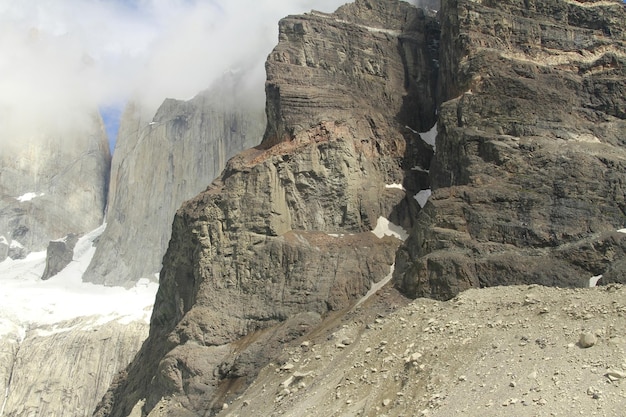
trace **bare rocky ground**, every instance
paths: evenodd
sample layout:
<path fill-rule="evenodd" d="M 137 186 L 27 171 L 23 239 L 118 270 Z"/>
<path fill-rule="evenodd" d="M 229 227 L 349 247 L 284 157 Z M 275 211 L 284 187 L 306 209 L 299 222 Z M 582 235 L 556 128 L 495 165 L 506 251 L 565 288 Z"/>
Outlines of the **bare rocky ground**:
<path fill-rule="evenodd" d="M 617 284 L 586 289 L 559 289 L 534 285 L 471 289 L 446 302 L 424 299 L 408 300 L 390 286 L 385 287 L 361 305 L 328 317 L 318 329 L 285 348 L 278 360 L 265 367 L 251 386 L 233 402 L 225 404 L 220 416 L 226 417 L 262 415 L 269 416 L 504 416 L 620 416 L 626 408 L 626 287 Z"/>

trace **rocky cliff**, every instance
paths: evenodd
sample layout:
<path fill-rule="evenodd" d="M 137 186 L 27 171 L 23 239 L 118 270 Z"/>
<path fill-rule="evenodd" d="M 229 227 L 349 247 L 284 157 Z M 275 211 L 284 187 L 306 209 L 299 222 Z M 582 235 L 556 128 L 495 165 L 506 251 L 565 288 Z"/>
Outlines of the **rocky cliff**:
<path fill-rule="evenodd" d="M 107 228 L 99 240 L 96 253 L 84 277 L 85 281 L 110 285 L 132 285 L 141 277 L 153 277 L 159 270 L 170 236 L 173 217 L 182 202 L 198 194 L 221 172 L 227 160 L 237 152 L 259 143 L 265 126 L 263 111 L 247 104 L 248 100 L 239 87 L 239 75 L 225 76 L 216 87 L 207 90 L 188 101 L 166 99 L 154 116 L 146 116 L 141 108 L 129 104 L 122 118 L 112 165 L 110 192 L 106 218 Z"/>
<path fill-rule="evenodd" d="M 425 296 L 446 299 L 469 287 L 529 283 L 573 287 L 586 286 L 592 276 L 603 275 L 601 283 L 624 281 L 626 238 L 615 231 L 626 226 L 626 10 L 620 1 L 448 1 L 444 1 L 440 15 L 442 24 L 437 151 L 429 172 L 433 194 L 397 258 L 395 278 L 399 287 L 412 297 Z"/>
<path fill-rule="evenodd" d="M 0 261 L 10 257 L 14 259 L 23 257 L 30 252 L 45 250 L 50 240 L 62 238 L 69 233 L 82 234 L 97 228 L 102 222 L 105 207 L 110 163 L 110 154 L 102 120 L 98 117 L 94 117 L 90 126 L 67 129 L 62 131 L 51 130 L 36 137 L 6 139 L 21 144 L 17 146 L 4 146 L 0 155 Z"/>
<path fill-rule="evenodd" d="M 439 29 L 434 17 L 405 3 L 392 1 L 371 2 L 359 1 L 330 14 L 313 13 L 285 18 L 279 23 L 279 43 L 267 60 L 267 128 L 261 145 L 233 157 L 218 180 L 178 211 L 160 279 L 160 287 L 151 323 L 151 333 L 136 359 L 104 398 L 95 415 L 125 416 L 134 413 L 186 416 L 202 415 L 222 405 L 220 397 L 231 395 L 246 385 L 282 342 L 293 339 L 317 324 L 321 315 L 349 307 L 375 283 L 388 276 L 399 241 L 396 237 L 378 238 L 371 232 L 384 217 L 408 227 L 421 207 L 394 184 L 402 184 L 414 194 L 428 185 L 426 172 L 433 149 L 415 132 L 428 131 L 435 122 L 434 98 L 437 72 L 432 69 Z"/>
<path fill-rule="evenodd" d="M 625 227 L 624 187 L 625 10 L 619 1 L 494 1 L 445 0 L 437 17 L 403 2 L 358 0 L 330 14 L 310 13 L 281 20 L 279 42 L 267 60 L 267 127 L 261 144 L 234 157 L 216 182 L 177 211 L 163 269 L 148 339 L 131 365 L 119 376 L 96 410 L 95 416 L 195 416 L 215 414 L 239 394 L 271 359 L 280 364 L 279 372 L 289 373 L 296 365 L 279 356 L 282 344 L 319 335 L 349 310 L 392 271 L 395 285 L 407 296 L 449 299 L 466 288 L 521 283 L 584 287 L 592 276 L 603 275 L 600 282 L 623 280 L 625 235 L 616 231 Z M 411 231 L 404 243 L 394 237 L 377 238 L 370 232 L 386 220 Z M 336 398 L 349 416 L 351 400 L 341 398 L 343 380 L 333 380 Z M 359 336 L 338 334 L 334 349 L 345 349 Z M 271 396 L 277 401 L 294 396 L 289 388 Z M 240 400 L 236 412 L 257 413 Z M 386 370 L 398 358 L 382 358 Z M 416 366 L 419 355 L 399 366 Z M 332 402 L 320 415 L 340 407 Z M 380 325 L 383 318 L 361 318 Z M 387 340 L 376 344 L 383 353 Z M 411 378 L 393 381 L 411 385 Z M 428 144 L 436 133 L 436 147 Z M 421 197 L 433 193 L 427 204 Z M 403 348 L 409 356 L 414 345 Z"/>

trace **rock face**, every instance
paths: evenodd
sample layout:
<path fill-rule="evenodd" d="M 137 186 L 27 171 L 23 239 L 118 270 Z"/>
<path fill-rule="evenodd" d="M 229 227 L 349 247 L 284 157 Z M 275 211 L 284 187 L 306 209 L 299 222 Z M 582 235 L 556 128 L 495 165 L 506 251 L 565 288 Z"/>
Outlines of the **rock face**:
<path fill-rule="evenodd" d="M 371 232 L 382 215 L 408 228 L 420 206 L 403 191 L 385 185 L 401 183 L 413 193 L 428 185 L 425 173 L 433 150 L 414 132 L 430 130 L 435 120 L 434 100 L 436 71 L 432 70 L 439 28 L 433 17 L 401 1 L 361 1 L 342 7 L 334 14 L 313 13 L 281 20 L 279 42 L 267 61 L 267 128 L 261 146 L 236 155 L 209 189 L 183 205 L 176 215 L 152 318 L 150 335 L 137 357 L 106 394 L 95 416 L 126 416 L 132 413 L 186 416 L 206 415 L 221 407 L 223 398 L 238 392 L 272 356 L 272 346 L 281 341 L 294 339 L 319 321 L 319 315 L 346 308 L 366 293 L 371 285 L 388 275 L 400 240 L 390 237 L 379 239 Z"/>
<path fill-rule="evenodd" d="M 134 361 L 117 379 L 96 410 L 95 416 L 194 416 L 214 414 L 256 376 L 260 366 L 276 358 L 275 341 L 293 341 L 318 324 L 325 315 L 345 313 L 370 287 L 387 275 L 395 257 L 394 283 L 405 295 L 447 299 L 470 287 L 525 283 L 585 287 L 591 276 L 604 274 L 603 281 L 623 280 L 626 235 L 616 231 L 625 225 L 626 50 L 625 45 L 626 12 L 619 1 L 494 1 L 444 0 L 438 19 L 404 2 L 359 0 L 330 14 L 312 13 L 281 20 L 279 42 L 267 61 L 267 127 L 261 145 L 233 157 L 218 180 L 177 212 L 164 265 L 148 338 Z M 412 231 L 404 244 L 393 238 L 376 239 L 370 232 L 382 216 Z M 438 117 L 436 152 L 416 133 L 430 131 Z M 431 187 L 433 194 L 423 210 L 412 196 Z M 405 370 L 420 360 L 411 346 L 400 366 Z M 357 334 L 347 334 L 333 345 L 337 350 L 352 345 Z M 381 397 L 378 408 L 392 405 L 390 398 Z"/>
<path fill-rule="evenodd" d="M 46 280 L 54 276 L 66 267 L 73 260 L 74 248 L 78 240 L 78 236 L 71 234 L 63 239 L 52 241 L 48 244 L 46 260 L 46 266 L 41 279 Z"/>
<path fill-rule="evenodd" d="M 1 415 L 14 417 L 27 416 L 59 416 L 85 417 L 89 416 L 117 373 L 129 363 L 147 335 L 149 325 L 143 321 L 122 324 L 114 321 L 104 324 L 94 325 L 92 318 L 80 318 L 69 322 L 59 323 L 54 326 L 44 326 L 22 334 L 16 333 L 2 334 L 0 340 L 0 389 L 3 394 L 0 401 Z"/>
<path fill-rule="evenodd" d="M 442 26 L 441 41 L 437 151 L 430 170 L 432 196 L 398 255 L 395 273 L 396 284 L 411 297 L 425 296 L 446 299 L 469 287 L 529 283 L 583 288 L 591 276 L 606 274 L 604 281 L 625 281 L 623 258 L 626 252 L 626 235 L 615 232 L 626 225 L 626 10 L 620 1 L 478 1 L 446 0 L 440 13 Z"/>
<path fill-rule="evenodd" d="M 102 120 L 95 116 L 90 127 L 72 129 L 57 133 L 43 134 L 37 138 L 14 138 L 23 141 L 19 147 L 4 147 L 0 156 L 0 262 L 7 257 L 20 258 L 32 251 L 45 250 L 49 241 L 63 237 L 70 233 L 80 234 L 94 229 L 102 223 L 106 199 L 110 162 L 110 154 Z"/>
<path fill-rule="evenodd" d="M 245 97 L 237 92 L 239 79 L 235 76 L 226 77 L 218 86 L 201 93 L 189 101 L 166 100 L 151 120 L 146 118 L 140 109 L 130 104 L 123 115 L 113 160 L 109 201 L 106 218 L 107 227 L 98 244 L 96 253 L 84 277 L 85 281 L 110 285 L 130 285 L 142 277 L 151 277 L 161 269 L 161 262 L 169 241 L 174 214 L 182 202 L 202 191 L 222 170 L 227 160 L 238 151 L 259 144 L 265 125 L 262 110 L 246 105 Z"/>

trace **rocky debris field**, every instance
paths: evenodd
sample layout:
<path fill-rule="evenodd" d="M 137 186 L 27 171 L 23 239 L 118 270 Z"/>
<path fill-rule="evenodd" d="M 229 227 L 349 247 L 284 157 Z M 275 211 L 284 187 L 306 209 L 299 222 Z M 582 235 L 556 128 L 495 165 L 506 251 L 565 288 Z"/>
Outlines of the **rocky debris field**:
<path fill-rule="evenodd" d="M 353 310 L 328 317 L 318 329 L 285 348 L 278 360 L 265 367 L 251 386 L 234 401 L 224 403 L 220 416 L 229 417 L 254 415 L 261 409 L 266 416 L 503 416 L 614 416 L 621 415 L 626 406 L 626 288 L 618 284 L 586 289 L 559 289 L 534 285 L 471 289 L 446 302 L 424 299 L 408 300 L 387 286 Z"/>

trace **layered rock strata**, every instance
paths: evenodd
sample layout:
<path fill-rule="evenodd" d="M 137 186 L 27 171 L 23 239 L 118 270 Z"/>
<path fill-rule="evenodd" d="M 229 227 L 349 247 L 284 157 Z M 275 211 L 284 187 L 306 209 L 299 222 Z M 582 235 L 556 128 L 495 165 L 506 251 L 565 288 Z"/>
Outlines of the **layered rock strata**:
<path fill-rule="evenodd" d="M 25 257 L 29 252 L 45 250 L 50 240 L 59 239 L 70 233 L 81 234 L 97 228 L 102 222 L 105 208 L 110 164 L 110 153 L 102 120 L 95 116 L 89 125 L 61 130 L 52 129 L 36 137 L 5 139 L 20 144 L 19 146 L 4 146 L 0 155 L 0 262 L 8 256 L 14 259 Z"/>
<path fill-rule="evenodd" d="M 207 190 L 183 205 L 176 215 L 152 318 L 150 335 L 128 370 L 118 378 L 96 411 L 96 416 L 165 415 L 189 416 L 210 415 L 223 401 L 241 390 L 273 355 L 276 344 L 299 337 L 330 311 L 339 311 L 353 304 L 375 283 L 388 276 L 400 240 L 393 237 L 377 238 L 372 232 L 382 215 L 409 228 L 420 207 L 410 195 L 387 184 L 401 184 L 413 194 L 428 185 L 426 171 L 433 151 L 415 132 L 430 130 L 435 120 L 434 95 L 437 75 L 432 66 L 437 54 L 438 25 L 433 17 L 401 1 L 359 1 L 341 8 L 334 14 L 313 13 L 281 20 L 279 42 L 267 61 L 267 128 L 261 145 L 233 157 L 222 174 Z"/>
<path fill-rule="evenodd" d="M 153 117 L 147 117 L 142 109 L 132 104 L 128 106 L 122 118 L 113 160 L 109 201 L 106 218 L 107 226 L 97 245 L 97 251 L 84 277 L 84 281 L 111 285 L 131 285 L 143 277 L 153 277 L 159 270 L 170 236 L 173 217 L 182 202 L 196 195 L 218 176 L 228 159 L 239 151 L 258 144 L 265 126 L 262 109 L 246 104 L 249 100 L 241 93 L 239 76 L 226 75 L 220 84 L 199 94 L 189 101 L 166 99 Z"/>
<path fill-rule="evenodd" d="M 528 283 L 572 287 L 587 286 L 590 277 L 605 274 L 600 283 L 625 280 L 626 235 L 615 232 L 626 226 L 626 10 L 620 1 L 482 1 L 446 0 L 440 13 L 442 23 L 437 151 L 430 170 L 432 196 L 398 255 L 395 276 L 398 287 L 412 297 L 425 296 L 446 299 L 469 287 Z"/>

